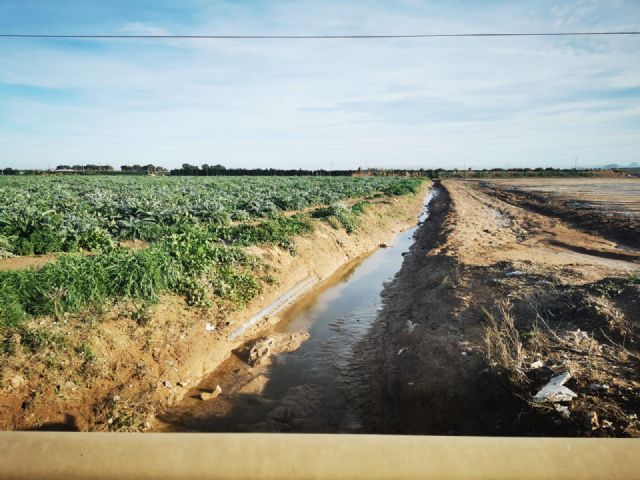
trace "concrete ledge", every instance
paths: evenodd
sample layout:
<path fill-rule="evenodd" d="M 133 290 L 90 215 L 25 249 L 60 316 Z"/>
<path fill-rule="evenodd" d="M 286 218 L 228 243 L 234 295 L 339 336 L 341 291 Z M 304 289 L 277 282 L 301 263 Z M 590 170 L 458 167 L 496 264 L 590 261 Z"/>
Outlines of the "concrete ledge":
<path fill-rule="evenodd" d="M 0 479 L 175 479 L 180 478 L 245 479 L 249 478 L 278 479 L 336 478 L 373 479 L 524 479 L 539 478 L 584 479 L 640 479 L 640 439 L 592 439 L 382 436 L 360 435 L 236 434 L 140 434 L 116 433 L 0 432 Z"/>

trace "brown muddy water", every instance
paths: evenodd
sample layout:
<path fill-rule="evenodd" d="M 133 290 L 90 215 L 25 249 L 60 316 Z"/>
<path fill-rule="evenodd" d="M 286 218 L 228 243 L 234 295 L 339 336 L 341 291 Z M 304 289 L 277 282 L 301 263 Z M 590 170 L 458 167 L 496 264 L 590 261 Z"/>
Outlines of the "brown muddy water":
<path fill-rule="evenodd" d="M 308 332 L 309 337 L 297 350 L 272 356 L 267 364 L 251 368 L 235 353 L 218 369 L 209 375 L 178 404 L 158 417 L 157 431 L 246 432 L 357 432 L 362 428 L 357 413 L 351 409 L 348 398 L 352 398 L 358 384 L 364 381 L 360 363 L 353 356 L 353 349 L 365 335 L 375 320 L 381 305 L 381 293 L 386 285 L 401 268 L 404 256 L 414 241 L 414 233 L 428 217 L 428 205 L 435 192 L 431 189 L 425 199 L 425 208 L 416 226 L 397 235 L 392 245 L 377 250 L 368 256 L 351 263 L 277 316 L 282 320 L 275 326 L 275 332 L 284 333 Z M 219 384 L 223 393 L 214 399 L 204 401 L 199 398 L 200 392 L 213 390 Z"/>

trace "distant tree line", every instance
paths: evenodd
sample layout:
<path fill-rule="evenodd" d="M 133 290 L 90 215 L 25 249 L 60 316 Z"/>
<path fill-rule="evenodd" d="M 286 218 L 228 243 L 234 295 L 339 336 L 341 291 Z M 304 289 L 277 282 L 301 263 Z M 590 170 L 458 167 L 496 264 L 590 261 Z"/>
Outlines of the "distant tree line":
<path fill-rule="evenodd" d="M 355 172 L 352 170 L 315 170 L 293 169 L 273 169 L 275 168 L 262 169 L 227 168 L 220 164 L 212 165 L 205 164 L 199 167 L 185 163 L 180 169 L 171 169 L 170 174 L 177 176 L 305 176 L 309 175 L 328 176 L 351 176 Z"/>
<path fill-rule="evenodd" d="M 165 173 L 168 171 L 166 168 L 159 166 L 155 166 L 151 164 L 141 165 L 136 164 L 131 166 L 125 165 L 120 167 L 122 173 L 146 174 L 150 174 Z"/>
<path fill-rule="evenodd" d="M 75 165 L 58 165 L 55 170 L 58 172 L 64 171 L 71 172 L 80 172 L 84 173 L 99 172 L 110 172 L 115 169 L 110 165 L 101 165 L 89 164 L 83 165 L 77 164 Z"/>

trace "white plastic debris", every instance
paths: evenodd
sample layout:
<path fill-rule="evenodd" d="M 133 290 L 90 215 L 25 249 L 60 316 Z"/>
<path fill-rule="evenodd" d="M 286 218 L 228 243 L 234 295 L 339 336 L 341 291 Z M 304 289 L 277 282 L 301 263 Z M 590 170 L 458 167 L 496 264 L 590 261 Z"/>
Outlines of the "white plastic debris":
<path fill-rule="evenodd" d="M 577 397 L 577 394 L 563 385 L 571 378 L 570 372 L 565 372 L 553 378 L 532 398 L 534 402 L 542 403 L 546 402 L 553 403 L 567 401 L 571 401 L 572 399 Z"/>
<path fill-rule="evenodd" d="M 505 275 L 508 277 L 519 276 L 524 275 L 527 273 L 522 271 L 516 270 L 508 272 Z"/>
<path fill-rule="evenodd" d="M 411 321 L 412 320 L 407 320 L 406 325 L 407 331 L 410 335 L 418 324 Z"/>
<path fill-rule="evenodd" d="M 593 383 L 589 385 L 589 389 L 593 391 L 608 392 L 609 388 L 610 388 L 608 384 L 604 384 Z"/>
<path fill-rule="evenodd" d="M 397 354 L 398 356 L 405 352 L 407 349 L 407 347 L 402 347 L 398 352 Z"/>
<path fill-rule="evenodd" d="M 556 404 L 555 406 L 555 410 L 559 413 L 560 417 L 566 420 L 570 419 L 570 412 L 568 408 L 568 407 L 562 405 Z"/>
<path fill-rule="evenodd" d="M 210 331 L 214 331 L 216 330 L 216 326 L 212 324 L 207 322 L 205 325 L 205 331 L 210 332 Z"/>

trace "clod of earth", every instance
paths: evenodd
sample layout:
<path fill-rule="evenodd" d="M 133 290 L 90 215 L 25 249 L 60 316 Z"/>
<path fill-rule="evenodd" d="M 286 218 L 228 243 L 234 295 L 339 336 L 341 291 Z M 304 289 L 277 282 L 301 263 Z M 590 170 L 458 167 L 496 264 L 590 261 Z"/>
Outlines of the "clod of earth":
<path fill-rule="evenodd" d="M 271 355 L 275 343 L 273 339 L 269 337 L 265 337 L 256 341 L 253 345 L 249 351 L 247 362 L 250 366 L 255 366 L 262 362 L 266 358 Z"/>
<path fill-rule="evenodd" d="M 215 389 L 211 392 L 201 392 L 200 395 L 200 399 L 203 400 L 209 400 L 217 398 L 222 392 L 220 385 L 217 385 Z"/>
<path fill-rule="evenodd" d="M 563 385 L 571 378 L 570 372 L 565 372 L 552 378 L 547 385 L 546 385 L 537 393 L 533 397 L 533 401 L 539 403 L 546 403 L 544 402 L 552 403 L 570 401 L 578 396 L 577 394 Z"/>
<path fill-rule="evenodd" d="M 601 427 L 600 426 L 598 421 L 598 417 L 596 412 L 588 412 L 585 417 L 585 428 L 586 428 L 590 430 L 596 430 Z"/>
<path fill-rule="evenodd" d="M 10 380 L 10 384 L 13 389 L 15 389 L 19 388 L 26 383 L 26 381 L 23 376 L 19 375 L 14 375 Z"/>

